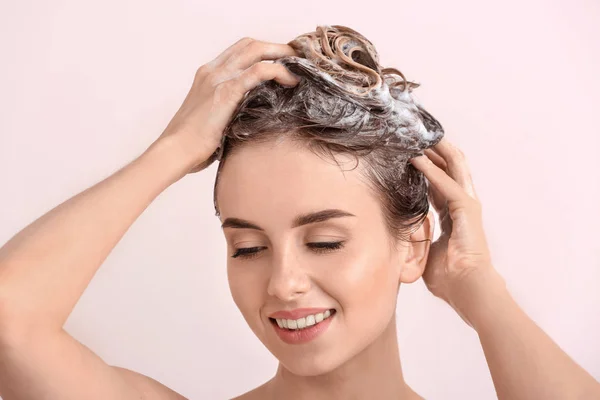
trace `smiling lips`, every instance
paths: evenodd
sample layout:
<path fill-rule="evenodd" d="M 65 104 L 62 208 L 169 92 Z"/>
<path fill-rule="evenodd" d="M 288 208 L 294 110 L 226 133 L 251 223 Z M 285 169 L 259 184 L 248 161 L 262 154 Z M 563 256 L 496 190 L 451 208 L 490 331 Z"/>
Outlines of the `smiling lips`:
<path fill-rule="evenodd" d="M 336 313 L 336 309 L 316 308 L 306 308 L 289 311 L 280 311 L 269 315 L 272 325 L 281 339 L 288 344 L 297 344 L 309 342 L 325 331 L 331 323 L 332 318 Z"/>

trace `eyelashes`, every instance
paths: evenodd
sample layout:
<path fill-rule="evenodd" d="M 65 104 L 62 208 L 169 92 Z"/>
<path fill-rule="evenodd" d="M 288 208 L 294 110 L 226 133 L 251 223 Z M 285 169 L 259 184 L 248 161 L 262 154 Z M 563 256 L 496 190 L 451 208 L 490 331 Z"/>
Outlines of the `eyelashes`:
<path fill-rule="evenodd" d="M 320 242 L 308 243 L 307 246 L 314 252 L 318 254 L 327 253 L 338 250 L 344 247 L 344 241 L 337 242 Z M 263 250 L 267 248 L 263 246 L 256 246 L 258 247 L 242 248 L 237 249 L 235 253 L 230 257 L 237 258 L 250 259 L 255 257 Z"/>

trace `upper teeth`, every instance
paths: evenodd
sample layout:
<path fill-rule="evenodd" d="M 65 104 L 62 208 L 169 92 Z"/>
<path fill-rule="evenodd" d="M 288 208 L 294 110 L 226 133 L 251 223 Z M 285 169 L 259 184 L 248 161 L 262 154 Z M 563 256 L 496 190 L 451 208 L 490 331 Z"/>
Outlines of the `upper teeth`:
<path fill-rule="evenodd" d="M 315 315 L 309 315 L 305 317 L 294 320 L 290 319 L 281 319 L 277 318 L 276 321 L 280 328 L 294 329 L 302 329 L 316 324 L 322 321 L 327 318 L 331 316 L 331 312 L 332 311 L 328 310 L 323 313 L 313 314 Z"/>

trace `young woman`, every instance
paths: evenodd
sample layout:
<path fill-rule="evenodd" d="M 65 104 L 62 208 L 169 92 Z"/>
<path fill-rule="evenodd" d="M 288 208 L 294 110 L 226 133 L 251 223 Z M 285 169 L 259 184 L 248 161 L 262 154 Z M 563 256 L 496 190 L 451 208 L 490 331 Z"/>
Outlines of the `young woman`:
<path fill-rule="evenodd" d="M 220 160 L 215 187 L 215 205 L 228 246 L 228 276 L 233 299 L 253 332 L 280 362 L 274 378 L 237 399 L 421 399 L 404 381 L 396 336 L 395 307 L 400 284 L 413 282 L 422 276 L 431 292 L 446 301 L 479 335 L 499 399 L 600 399 L 600 385 L 568 356 L 516 304 L 493 265 L 482 225 L 481 208 L 464 155 L 444 138 L 442 127 L 410 94 L 419 85 L 408 81 L 397 69 L 380 67 L 374 45 L 356 31 L 342 26 L 318 26 L 316 31 L 301 36 L 285 45 L 244 38 L 198 69 L 190 92 L 162 135 L 139 157 L 109 177 L 63 203 L 24 228 L 0 249 L 0 394 L 5 400 L 46 399 L 184 399 L 181 395 L 144 375 L 109 365 L 63 330 L 65 321 L 102 262 L 140 214 L 161 192 L 188 174 L 195 173 Z M 432 245 L 434 220 L 429 200 L 440 217 L 442 234 Z"/>

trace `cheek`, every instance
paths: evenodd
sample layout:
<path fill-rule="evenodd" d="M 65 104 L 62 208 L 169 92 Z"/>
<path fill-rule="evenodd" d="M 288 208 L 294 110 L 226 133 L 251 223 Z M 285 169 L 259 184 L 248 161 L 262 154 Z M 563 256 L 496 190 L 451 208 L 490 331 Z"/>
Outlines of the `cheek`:
<path fill-rule="evenodd" d="M 261 304 L 263 286 L 261 283 L 260 275 L 251 272 L 251 270 L 240 265 L 233 267 L 228 266 L 227 274 L 230 291 L 234 302 L 243 315 L 248 320 L 249 315 L 258 315 Z"/>
<path fill-rule="evenodd" d="M 362 310 L 366 313 L 373 312 L 373 307 L 380 308 L 388 303 L 394 304 L 394 300 L 397 293 L 397 286 L 398 278 L 394 269 L 385 253 L 380 250 L 371 251 L 363 249 L 347 253 L 338 259 L 323 278 L 323 282 L 327 282 L 324 289 L 341 304 L 342 308 L 346 310 L 351 309 Z"/>

